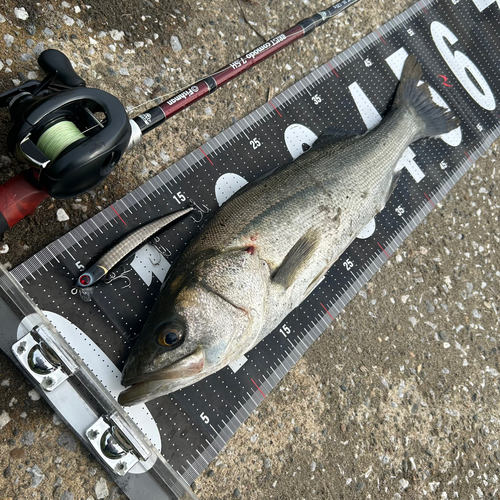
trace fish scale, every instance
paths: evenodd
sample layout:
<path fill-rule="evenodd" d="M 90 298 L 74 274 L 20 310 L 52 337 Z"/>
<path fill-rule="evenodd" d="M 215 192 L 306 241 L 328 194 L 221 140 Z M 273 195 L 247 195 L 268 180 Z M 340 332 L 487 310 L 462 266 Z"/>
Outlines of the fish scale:
<path fill-rule="evenodd" d="M 180 483 L 190 484 L 217 455 L 242 423 L 294 365 L 312 343 L 415 228 L 500 134 L 498 114 L 481 106 L 476 99 L 482 99 L 464 78 L 460 81 L 451 68 L 459 73 L 454 54 L 458 49 L 480 69 L 497 101 L 500 95 L 499 72 L 496 62 L 500 53 L 499 10 L 497 3 L 486 0 L 452 2 L 448 0 L 423 0 L 331 60 L 224 132 L 101 213 L 61 238 L 10 273 L 44 310 L 64 311 L 64 315 L 90 337 L 117 367 L 121 367 L 160 287 L 157 268 L 148 268 L 150 283 L 136 277 L 130 290 L 112 286 L 98 288 L 90 305 L 82 304 L 69 294 L 69 284 L 80 272 L 77 264 L 86 265 L 111 242 L 147 219 L 179 208 L 172 196 L 181 191 L 215 211 L 214 182 L 229 171 L 251 181 L 272 165 L 282 165 L 291 159 L 283 139 L 288 127 L 300 123 L 318 135 L 332 124 L 361 134 L 367 126 L 363 117 L 386 113 L 398 77 L 389 62 L 402 47 L 422 62 L 426 78 L 438 91 L 461 120 L 461 143 L 453 147 L 443 141 L 411 146 L 412 154 L 407 154 L 399 184 L 384 211 L 377 216 L 375 232 L 368 238 L 354 240 L 318 287 L 292 315 L 250 352 L 236 371 L 228 367 L 223 372 L 149 406 L 152 417 L 160 432 L 162 454 L 176 472 L 165 480 L 165 490 L 180 498 Z M 161 235 L 161 243 L 172 252 L 171 262 L 178 257 L 184 245 L 198 230 L 199 224 L 188 218 Z M 436 44 L 445 31 L 433 37 L 430 28 L 435 21 L 454 33 L 458 39 L 449 52 L 440 52 Z M 135 493 L 127 493 L 133 499 L 150 492 L 155 478 L 130 474 L 130 484 L 138 484 Z M 2 348 L 8 353 L 16 334 L 11 332 L 2 338 Z M 356 101 L 349 85 L 357 83 L 367 99 Z M 249 144 L 255 139 L 269 146 L 266 152 Z M 445 75 L 454 86 L 446 88 L 440 75 Z M 144 302 L 144 310 L 136 311 L 131 305 Z M 146 255 L 138 260 L 147 267 Z M 64 406 L 56 406 L 60 414 L 64 414 Z M 235 165 L 235 155 L 243 161 Z M 82 428 L 76 420 L 72 427 Z M 157 463 L 155 474 L 162 469 Z"/>

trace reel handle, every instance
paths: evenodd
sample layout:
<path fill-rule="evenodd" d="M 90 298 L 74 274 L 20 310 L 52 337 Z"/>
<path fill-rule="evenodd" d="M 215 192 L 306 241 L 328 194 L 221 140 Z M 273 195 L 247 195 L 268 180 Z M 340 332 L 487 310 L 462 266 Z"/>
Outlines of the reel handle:
<path fill-rule="evenodd" d="M 69 59 L 68 59 L 66 55 L 59 51 L 54 49 L 47 49 L 40 54 L 38 61 L 39 66 L 48 74 L 50 74 L 57 71 L 57 79 L 63 84 L 68 87 L 76 88 L 77 87 L 85 87 L 86 83 L 74 70 Z"/>
<path fill-rule="evenodd" d="M 18 174 L 5 183 L 0 186 L 0 234 L 6 231 L 26 216 L 31 215 L 42 201 L 49 196 L 48 192 L 37 186 L 36 180 L 34 179 L 31 169 Z"/>

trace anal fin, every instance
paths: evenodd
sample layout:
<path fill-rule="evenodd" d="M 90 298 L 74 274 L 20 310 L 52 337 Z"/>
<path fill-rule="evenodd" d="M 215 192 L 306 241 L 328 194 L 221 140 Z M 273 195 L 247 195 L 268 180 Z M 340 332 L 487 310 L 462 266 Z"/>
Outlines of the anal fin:
<path fill-rule="evenodd" d="M 396 188 L 401 175 L 402 170 L 399 170 L 393 174 L 389 188 L 387 192 L 386 198 L 383 200 L 379 211 L 382 211 L 391 197 L 394 192 Z"/>

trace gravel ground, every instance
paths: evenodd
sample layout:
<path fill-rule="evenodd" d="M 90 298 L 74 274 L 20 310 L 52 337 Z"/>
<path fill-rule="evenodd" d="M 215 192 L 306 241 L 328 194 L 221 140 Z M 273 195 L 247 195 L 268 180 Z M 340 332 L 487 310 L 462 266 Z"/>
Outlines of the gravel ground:
<path fill-rule="evenodd" d="M 496 161 L 500 153 L 497 143 L 464 177 L 328 329 L 230 441 L 225 450 L 192 486 L 200 499 L 301 499 L 498 498 L 500 451 L 498 322 L 500 261 L 495 249 L 499 239 Z M 46 4 L 28 0 L 16 4 L 9 0 L 0 10 L 0 87 L 2 92 L 25 78 L 40 77 L 35 55 L 45 48 L 60 48 L 76 63 L 78 72 L 93 86 L 112 92 L 130 107 L 183 85 L 218 68 L 261 41 L 253 28 L 268 38 L 323 6 L 316 0 L 297 2 L 255 0 L 241 5 L 252 24 L 246 23 L 238 4 L 226 0 L 214 2 L 120 2 L 113 0 Z M 124 160 L 104 184 L 76 200 L 46 200 L 37 212 L 0 238 L 0 262 L 17 265 L 44 246 L 214 136 L 319 65 L 408 7 L 414 2 L 364 0 L 350 11 L 156 130 Z M 100 466 L 65 427 L 4 355 L 0 355 L 0 499 L 125 499 Z M 10 123 L 6 111 L 0 112 L 0 182 L 23 169 L 7 152 L 5 137 Z M 59 222 L 56 213 L 62 208 L 70 219 Z"/>

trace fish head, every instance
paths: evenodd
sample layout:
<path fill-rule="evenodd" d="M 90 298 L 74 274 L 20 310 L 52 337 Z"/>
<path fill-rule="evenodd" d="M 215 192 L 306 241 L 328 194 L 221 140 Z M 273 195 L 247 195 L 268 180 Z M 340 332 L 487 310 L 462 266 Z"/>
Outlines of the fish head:
<path fill-rule="evenodd" d="M 255 282 L 250 291 L 246 286 L 250 278 L 250 271 L 256 267 L 248 262 L 253 256 L 245 254 L 238 256 L 217 256 L 204 262 L 194 270 L 180 275 L 169 281 L 160 294 L 147 321 L 132 350 L 123 370 L 122 385 L 130 387 L 120 394 L 119 404 L 130 405 L 145 402 L 188 386 L 219 370 L 245 353 L 253 345 L 261 325 L 263 299 L 262 294 L 251 297 Z M 258 272 L 257 281 L 263 279 Z M 239 276 L 241 283 L 237 284 Z"/>

